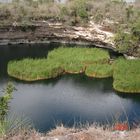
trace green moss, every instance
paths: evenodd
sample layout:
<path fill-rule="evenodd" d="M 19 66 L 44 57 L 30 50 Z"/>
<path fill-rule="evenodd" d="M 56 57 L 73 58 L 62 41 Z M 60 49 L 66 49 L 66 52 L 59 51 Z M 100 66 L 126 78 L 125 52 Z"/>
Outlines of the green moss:
<path fill-rule="evenodd" d="M 114 72 L 113 76 L 114 80 L 113 85 L 114 89 L 116 89 L 116 90 L 121 92 L 136 93 L 140 93 L 140 60 L 132 60 L 118 59 L 114 64 Z"/>
<path fill-rule="evenodd" d="M 86 69 L 85 74 L 90 77 L 103 78 L 111 77 L 113 74 L 113 70 L 111 65 L 109 64 L 91 64 L 93 65 L 89 65 Z"/>

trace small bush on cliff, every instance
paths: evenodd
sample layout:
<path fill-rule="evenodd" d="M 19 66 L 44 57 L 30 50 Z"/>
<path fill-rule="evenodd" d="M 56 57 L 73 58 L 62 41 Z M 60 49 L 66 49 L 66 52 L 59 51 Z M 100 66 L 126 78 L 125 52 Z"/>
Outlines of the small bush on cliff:
<path fill-rule="evenodd" d="M 136 46 L 137 48 L 138 43 L 137 45 L 138 41 L 138 38 L 129 33 L 125 33 L 121 31 L 117 33 L 115 37 L 115 44 L 118 51 L 124 53 L 132 54 L 133 52 L 133 50 Z"/>
<path fill-rule="evenodd" d="M 68 13 L 66 13 L 66 9 L 65 11 L 65 15 L 66 14 L 67 14 L 67 16 L 71 17 L 70 20 L 71 24 L 74 25 L 81 23 L 83 23 L 88 20 L 89 15 L 88 12 L 87 5 L 87 1 L 85 0 L 76 0 L 69 2 L 69 4 L 64 6 L 68 9 L 67 12 Z"/>
<path fill-rule="evenodd" d="M 139 47 L 140 43 L 140 21 L 139 19 L 136 23 L 130 24 L 126 32 L 126 29 L 124 29 L 118 30 L 118 31 L 115 37 L 114 42 L 115 40 L 115 45 L 118 51 L 129 54 L 130 55 L 131 55 L 135 52 L 136 52 Z M 139 55 L 140 57 L 140 54 L 136 54 Z"/>

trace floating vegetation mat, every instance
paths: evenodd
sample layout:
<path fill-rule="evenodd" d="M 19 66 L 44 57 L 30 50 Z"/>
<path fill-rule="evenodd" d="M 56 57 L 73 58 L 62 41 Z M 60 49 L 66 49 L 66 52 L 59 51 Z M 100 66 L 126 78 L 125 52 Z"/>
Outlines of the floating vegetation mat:
<path fill-rule="evenodd" d="M 47 61 L 47 59 L 32 59 L 28 58 L 26 59 L 25 59 L 17 61 L 13 61 L 9 62 L 8 67 L 8 74 L 11 76 L 21 80 L 28 81 L 33 81 L 46 79 L 51 78 L 57 77 L 59 75 L 63 72 L 63 70 L 58 63 L 56 63 L 53 61 Z"/>
<path fill-rule="evenodd" d="M 22 60 L 16 61 L 10 61 L 8 65 L 8 74 L 11 76 L 21 80 L 30 81 L 34 81 L 43 79 L 47 79 L 56 77 L 64 73 L 80 73 L 84 72 L 86 67 L 89 65 L 96 63 L 108 63 L 109 59 L 109 55 L 107 51 L 101 49 L 93 48 L 79 48 L 81 47 L 71 48 L 61 47 L 57 49 L 52 50 L 54 51 L 49 52 L 48 57 L 43 59 L 35 59 L 27 58 Z"/>
<path fill-rule="evenodd" d="M 112 77 L 113 73 L 112 65 L 110 64 L 91 64 L 93 65 L 89 65 L 86 69 L 85 74 L 90 77 L 103 78 Z"/>
<path fill-rule="evenodd" d="M 60 75 L 67 73 L 77 74 L 82 73 L 90 77 L 103 78 L 112 77 L 113 75 L 114 80 L 113 87 L 118 91 L 123 92 L 136 93 L 140 92 L 140 60 L 131 60 L 119 59 L 112 63 L 114 64 L 110 64 L 110 59 L 108 51 L 102 49 L 96 48 L 83 48 L 77 47 L 73 48 L 61 47 L 49 52 L 47 58 L 37 59 L 26 58 L 26 59 L 16 61 L 10 61 L 8 64 L 8 74 L 11 76 L 21 80 L 28 81 L 34 81 L 52 78 L 54 78 Z"/>
<path fill-rule="evenodd" d="M 140 60 L 131 60 L 119 59 L 115 61 L 114 66 L 113 80 L 114 78 L 113 86 L 115 90 L 116 88 L 116 90 L 121 92 L 136 93 L 140 93 Z"/>

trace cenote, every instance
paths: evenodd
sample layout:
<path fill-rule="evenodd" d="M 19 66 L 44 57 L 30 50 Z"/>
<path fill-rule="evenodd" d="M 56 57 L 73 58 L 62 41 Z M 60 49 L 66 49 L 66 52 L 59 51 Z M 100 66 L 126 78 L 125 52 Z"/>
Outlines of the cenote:
<path fill-rule="evenodd" d="M 47 44 L 25 45 L 20 45 L 0 46 L 0 86 L 1 94 L 3 89 L 6 85 L 8 81 L 12 81 L 17 90 L 15 90 L 13 94 L 13 98 L 9 104 L 10 108 L 9 110 L 9 114 L 15 114 L 19 117 L 23 115 L 28 118 L 33 122 L 35 128 L 41 132 L 45 132 L 53 128 L 57 125 L 62 124 L 69 127 L 75 126 L 79 126 L 87 124 L 97 123 L 102 124 L 107 124 L 112 123 L 116 120 L 120 121 L 124 121 L 128 119 L 129 123 L 139 122 L 140 110 L 140 96 L 136 95 L 131 96 L 122 93 L 118 94 L 113 90 L 112 85 L 113 79 L 111 78 L 102 79 L 90 78 L 82 74 L 69 75 L 65 75 L 52 79 L 35 82 L 25 82 L 19 81 L 9 77 L 7 73 L 7 63 L 11 60 L 26 58 L 40 58 L 47 57 L 48 51 L 60 46 L 54 43 L 52 44 Z"/>

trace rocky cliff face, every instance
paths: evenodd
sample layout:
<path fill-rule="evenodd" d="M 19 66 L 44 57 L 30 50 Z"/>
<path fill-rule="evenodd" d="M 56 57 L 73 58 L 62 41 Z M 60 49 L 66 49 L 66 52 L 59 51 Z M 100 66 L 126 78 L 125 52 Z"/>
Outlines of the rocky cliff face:
<path fill-rule="evenodd" d="M 13 23 L 13 26 L 9 25 L 1 27 L 0 28 L 0 44 L 10 44 L 29 43 L 38 43 L 55 42 L 70 43 L 74 43 L 79 44 L 79 43 L 91 45 L 91 44 L 94 45 L 101 47 L 105 47 L 111 49 L 115 49 L 112 41 L 113 33 L 109 32 L 104 30 L 102 26 L 97 25 L 92 22 L 89 23 L 88 26 L 84 27 L 70 26 L 66 26 L 61 23 L 55 23 L 45 22 L 40 21 L 42 22 L 35 22 L 29 25 L 18 25 L 18 23 Z"/>

